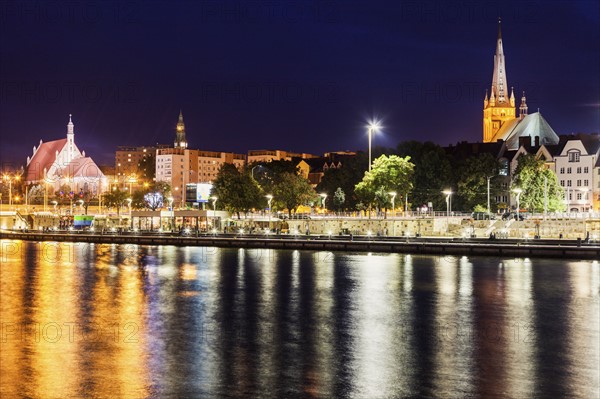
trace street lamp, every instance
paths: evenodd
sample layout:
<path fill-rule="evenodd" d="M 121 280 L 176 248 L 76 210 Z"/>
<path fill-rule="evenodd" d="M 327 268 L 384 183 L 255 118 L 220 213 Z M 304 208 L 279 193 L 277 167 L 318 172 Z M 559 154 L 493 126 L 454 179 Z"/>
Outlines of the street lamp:
<path fill-rule="evenodd" d="M 213 228 L 216 229 L 216 203 L 219 197 L 213 196 L 211 198 L 213 206 Z"/>
<path fill-rule="evenodd" d="M 129 184 L 129 194 L 132 195 L 132 185 L 137 182 L 137 176 L 135 174 L 131 174 L 128 180 Z"/>
<path fill-rule="evenodd" d="M 12 175 L 4 175 L 3 178 L 8 181 L 9 187 L 9 207 L 12 206 L 12 180 L 18 181 L 20 180 L 20 176 L 18 175 L 10 176 Z"/>
<path fill-rule="evenodd" d="M 171 221 L 172 226 L 171 230 L 173 231 L 174 230 L 175 222 L 175 218 L 174 214 L 173 205 L 174 198 L 171 196 L 170 196 L 166 199 L 168 200 L 171 213 L 172 216 Z M 161 220 L 161 225 L 162 223 L 162 218 Z"/>
<path fill-rule="evenodd" d="M 318 195 L 322 198 L 322 207 L 325 212 L 326 208 L 326 199 L 328 195 L 326 193 L 322 193 Z"/>
<path fill-rule="evenodd" d="M 397 193 L 392 191 L 392 192 L 387 193 L 391 196 L 392 210 L 392 216 L 395 216 L 395 199 L 397 195 Z"/>
<path fill-rule="evenodd" d="M 452 191 L 448 189 L 449 190 L 444 190 L 442 193 L 446 195 L 447 213 L 447 232 L 449 232 L 449 219 L 451 211 L 451 197 L 453 193 Z"/>
<path fill-rule="evenodd" d="M 487 178 L 486 176 L 487 182 L 487 206 L 488 220 L 491 220 L 491 216 L 490 197 L 490 180 L 492 177 L 493 176 L 488 176 Z"/>
<path fill-rule="evenodd" d="M 273 197 L 273 195 L 269 194 L 270 195 L 266 195 L 266 197 L 268 201 L 268 206 L 269 214 L 268 218 L 269 222 L 269 230 L 271 230 L 271 212 L 272 214 L 271 205 Z"/>
<path fill-rule="evenodd" d="M 520 196 L 523 190 L 520 188 L 516 188 L 512 191 L 517 194 L 516 195 L 517 207 L 517 221 L 519 220 L 520 206 Z"/>
<path fill-rule="evenodd" d="M 372 141 L 372 137 L 373 133 L 379 129 L 380 125 L 378 121 L 372 121 L 368 126 L 368 152 L 369 160 L 368 171 L 371 171 L 372 155 L 371 147 Z"/>
<path fill-rule="evenodd" d="M 447 211 L 447 215 L 449 218 L 451 211 L 451 197 L 453 193 L 451 190 L 444 190 L 442 193 L 446 195 Z"/>

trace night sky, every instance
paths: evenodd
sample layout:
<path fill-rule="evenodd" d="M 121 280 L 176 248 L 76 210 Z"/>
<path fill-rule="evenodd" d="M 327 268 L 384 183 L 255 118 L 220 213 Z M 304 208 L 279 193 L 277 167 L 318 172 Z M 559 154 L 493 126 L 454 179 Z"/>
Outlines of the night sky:
<path fill-rule="evenodd" d="M 374 138 L 374 145 L 394 146 L 403 139 L 431 140 L 444 145 L 463 140 L 481 141 L 483 96 L 491 83 L 498 19 L 501 15 L 509 87 L 514 85 L 518 100 L 523 89 L 527 92 L 530 113 L 538 109 L 558 134 L 600 132 L 600 1 L 348 1 L 142 1 L 114 2 L 0 2 L 0 156 L 3 164 L 23 163 L 40 139 L 47 141 L 65 137 L 69 113 L 73 114 L 77 145 L 100 164 L 113 164 L 115 146 L 172 143 L 179 110 L 183 110 L 190 149 L 243 152 L 253 149 L 279 149 L 320 154 L 326 151 L 366 149 L 366 122 L 373 117 L 382 118 L 383 132 Z"/>

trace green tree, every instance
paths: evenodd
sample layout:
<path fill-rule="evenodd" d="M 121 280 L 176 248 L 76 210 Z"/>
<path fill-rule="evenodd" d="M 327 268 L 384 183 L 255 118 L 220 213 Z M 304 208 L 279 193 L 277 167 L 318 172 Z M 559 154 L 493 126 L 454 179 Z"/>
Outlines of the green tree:
<path fill-rule="evenodd" d="M 457 166 L 457 174 L 459 177 L 457 184 L 457 201 L 453 203 L 453 208 L 469 210 L 473 210 L 479 205 L 478 209 L 487 209 L 487 178 L 490 177 L 490 199 L 494 198 L 500 190 L 500 179 L 497 178 L 498 174 L 499 164 L 495 157 L 488 153 L 483 153 L 478 155 L 467 158 Z M 490 201 L 490 206 L 494 205 L 495 201 Z"/>
<path fill-rule="evenodd" d="M 341 187 L 338 187 L 335 192 L 333 198 L 333 203 L 335 207 L 338 211 L 339 212 L 344 204 L 346 196 L 345 193 Z"/>
<path fill-rule="evenodd" d="M 370 207 L 374 205 L 379 209 L 388 208 L 391 202 L 389 192 L 405 193 L 410 192 L 414 186 L 412 182 L 414 171 L 414 165 L 408 156 L 404 158 L 394 155 L 387 156 L 383 155 L 373 161 L 372 170 L 365 173 L 362 181 L 356 185 L 355 190 L 360 200 Z"/>
<path fill-rule="evenodd" d="M 248 171 L 241 172 L 232 164 L 224 164 L 219 171 L 213 183 L 211 194 L 219 199 L 217 203 L 232 213 L 235 212 L 240 218 L 240 212 L 247 213 L 250 209 L 264 207 L 266 200 L 262 190 L 255 179 L 253 179 Z"/>
<path fill-rule="evenodd" d="M 312 201 L 316 201 L 317 197 L 316 193 L 308 181 L 295 173 L 285 172 L 278 176 L 273 187 L 273 194 L 275 203 L 279 204 L 281 208 L 287 209 L 289 217 L 301 205 L 307 204 Z"/>
<path fill-rule="evenodd" d="M 526 154 L 519 157 L 517 166 L 514 176 L 513 187 L 519 187 L 522 191 L 520 198 L 520 206 L 533 212 L 542 212 L 544 209 L 545 190 L 547 194 L 548 211 L 562 211 L 565 207 L 563 200 L 565 195 L 563 189 L 559 184 L 556 175 L 550 170 L 545 167 L 544 161 L 540 159 L 536 159 L 534 155 Z"/>
<path fill-rule="evenodd" d="M 343 210 L 355 210 L 359 201 L 355 191 L 355 186 L 361 181 L 368 166 L 368 161 L 367 156 L 363 153 L 358 153 L 356 156 L 343 159 L 341 168 L 332 168 L 327 170 L 315 191 L 319 192 L 334 193 L 340 187 L 345 194 L 345 202 L 339 207 Z"/>
<path fill-rule="evenodd" d="M 127 204 L 127 200 L 129 197 L 128 192 L 117 189 L 104 194 L 103 201 L 106 206 L 111 207 L 115 207 L 117 210 L 117 214 L 120 215 L 120 209 Z"/>
<path fill-rule="evenodd" d="M 452 164 L 452 160 L 442 147 L 434 143 L 430 142 L 406 141 L 398 144 L 397 149 L 397 156 L 404 157 L 409 156 L 414 165 L 414 186 L 412 191 L 408 198 L 411 203 L 417 206 L 423 205 L 432 202 L 434 209 L 438 209 L 445 208 L 445 198 L 439 193 L 444 189 L 454 186 L 454 181 Z M 399 196 L 404 196 L 406 192 L 397 191 Z"/>

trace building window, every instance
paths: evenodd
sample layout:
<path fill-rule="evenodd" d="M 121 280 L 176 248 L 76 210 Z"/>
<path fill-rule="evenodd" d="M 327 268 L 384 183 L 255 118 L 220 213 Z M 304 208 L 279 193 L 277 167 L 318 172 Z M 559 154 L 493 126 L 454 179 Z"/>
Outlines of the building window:
<path fill-rule="evenodd" d="M 569 162 L 579 162 L 580 160 L 580 152 L 578 151 L 573 151 L 568 153 L 568 158 Z"/>
<path fill-rule="evenodd" d="M 566 181 L 562 180 L 561 179 L 560 184 L 563 188 L 565 184 L 565 182 Z"/>
<path fill-rule="evenodd" d="M 581 187 L 581 181 L 579 178 L 577 181 L 577 187 Z"/>
<path fill-rule="evenodd" d="M 567 180 L 567 187 L 571 187 L 572 185 L 572 181 L 571 180 Z"/>
<path fill-rule="evenodd" d="M 582 200 L 582 193 L 577 193 L 577 200 Z"/>
<path fill-rule="evenodd" d="M 577 173 L 580 174 L 582 173 L 582 168 L 580 167 L 577 168 Z"/>
<path fill-rule="evenodd" d="M 589 186 L 589 180 L 585 179 L 584 181 L 584 185 L 585 187 Z"/>
<path fill-rule="evenodd" d="M 560 168 L 560 173 L 563 174 L 565 173 L 565 168 L 563 167 Z"/>
<path fill-rule="evenodd" d="M 567 168 L 567 174 L 571 174 L 572 173 L 572 169 L 570 168 L 571 167 Z"/>
<path fill-rule="evenodd" d="M 589 173 L 589 167 L 584 167 L 584 173 Z"/>

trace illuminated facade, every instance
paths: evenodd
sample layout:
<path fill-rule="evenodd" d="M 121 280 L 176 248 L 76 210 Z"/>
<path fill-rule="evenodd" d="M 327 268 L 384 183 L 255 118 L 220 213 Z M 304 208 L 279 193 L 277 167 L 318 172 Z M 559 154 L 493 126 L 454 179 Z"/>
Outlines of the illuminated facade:
<path fill-rule="evenodd" d="M 85 151 L 80 151 L 75 142 L 74 126 L 70 114 L 66 138 L 47 142 L 40 141 L 39 146 L 34 146 L 32 156 L 27 158 L 26 176 L 25 180 L 27 184 L 41 184 L 54 191 L 58 191 L 61 186 L 66 185 L 75 193 L 88 192 L 97 195 L 107 187 L 107 179 L 93 160 L 85 155 Z"/>
<path fill-rule="evenodd" d="M 511 91 L 510 97 L 508 97 L 508 86 L 506 73 L 505 56 L 504 56 L 500 22 L 499 20 L 496 51 L 494 58 L 494 63 L 492 83 L 489 95 L 487 91 L 484 99 L 483 138 L 484 142 L 496 141 L 495 138 L 501 127 L 508 121 L 516 118 L 516 110 L 515 105 L 514 90 Z M 524 102 L 525 96 L 522 97 Z"/>
<path fill-rule="evenodd" d="M 556 144 L 560 141 L 558 136 L 539 112 L 528 114 L 528 107 L 525 94 L 523 91 L 519 108 L 519 113 L 517 117 L 514 91 L 512 87 L 509 97 L 507 76 L 500 21 L 499 20 L 496 50 L 494 57 L 494 63 L 492 83 L 489 93 L 486 91 L 483 110 L 483 142 L 495 142 L 499 140 L 505 141 L 509 150 L 517 150 L 519 146 L 519 137 L 529 136 L 536 139 L 540 144 L 547 145 Z"/>

